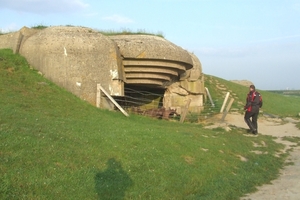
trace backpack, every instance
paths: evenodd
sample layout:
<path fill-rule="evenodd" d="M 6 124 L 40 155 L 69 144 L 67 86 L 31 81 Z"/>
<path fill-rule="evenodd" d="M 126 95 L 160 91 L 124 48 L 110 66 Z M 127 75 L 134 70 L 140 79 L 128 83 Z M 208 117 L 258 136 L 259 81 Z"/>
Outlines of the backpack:
<path fill-rule="evenodd" d="M 261 108 L 263 104 L 262 97 L 260 93 L 256 91 L 255 93 L 257 94 L 255 95 L 259 97 L 259 104 L 258 102 L 259 108 Z"/>

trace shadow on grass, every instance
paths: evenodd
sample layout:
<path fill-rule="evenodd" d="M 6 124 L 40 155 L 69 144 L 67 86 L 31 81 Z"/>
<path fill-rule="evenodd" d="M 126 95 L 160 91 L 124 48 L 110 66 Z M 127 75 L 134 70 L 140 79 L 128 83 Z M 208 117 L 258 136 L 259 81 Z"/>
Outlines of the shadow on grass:
<path fill-rule="evenodd" d="M 107 162 L 107 169 L 102 172 L 98 172 L 95 177 L 95 188 L 98 195 L 98 199 L 112 199 L 119 200 L 124 199 L 126 190 L 131 186 L 133 185 L 133 181 L 132 180 L 129 176 L 122 168 L 121 163 L 117 161 L 113 158 L 110 158 Z"/>

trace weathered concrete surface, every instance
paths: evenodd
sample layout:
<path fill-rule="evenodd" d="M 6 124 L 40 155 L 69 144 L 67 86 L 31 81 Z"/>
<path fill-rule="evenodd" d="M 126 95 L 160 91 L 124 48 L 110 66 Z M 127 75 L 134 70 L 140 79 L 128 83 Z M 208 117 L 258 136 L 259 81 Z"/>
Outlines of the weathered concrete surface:
<path fill-rule="evenodd" d="M 202 81 L 200 79 L 195 81 L 188 81 L 188 79 L 181 81 L 180 82 L 180 87 L 181 87 L 188 91 L 189 93 L 197 95 L 195 94 L 202 94 L 204 93 L 203 89 L 204 85 Z"/>
<path fill-rule="evenodd" d="M 119 80 L 124 80 L 123 69 L 120 60 L 120 56 L 114 42 L 105 36 L 89 28 L 75 27 L 49 27 L 33 35 L 23 42 L 19 51 L 27 59 L 30 64 L 43 73 L 45 77 L 83 99 L 95 105 L 96 102 L 97 82 L 112 95 L 123 95 L 123 82 Z"/>
<path fill-rule="evenodd" d="M 190 94 L 186 96 L 182 96 L 175 94 L 177 93 L 166 92 L 164 96 L 164 106 L 167 108 L 177 110 L 175 111 L 179 114 L 182 114 L 182 112 L 189 99 L 191 100 L 191 102 L 188 109 L 190 112 L 197 113 L 201 112 L 203 109 L 203 95 L 194 95 Z"/>
<path fill-rule="evenodd" d="M 0 41 L 0 47 L 1 49 L 5 48 L 12 49 L 14 53 L 18 53 L 22 41 L 25 41 L 27 38 L 36 33 L 40 31 L 36 29 L 32 29 L 25 27 L 24 27 L 19 31 L 15 32 L 2 35 L 1 34 Z"/>
<path fill-rule="evenodd" d="M 193 62 L 193 68 L 189 69 L 184 73 L 180 75 L 180 81 L 175 83 L 168 87 L 164 95 L 164 105 L 171 108 L 176 109 L 177 113 L 180 114 L 182 109 L 185 105 L 189 98 L 191 102 L 189 106 L 189 111 L 197 113 L 203 111 L 203 105 L 206 94 L 204 84 L 204 75 L 202 72 L 202 66 L 199 60 L 194 54 L 190 54 Z"/>
<path fill-rule="evenodd" d="M 190 69 L 186 70 L 186 72 L 181 74 L 180 76 L 180 80 L 185 80 L 187 79 L 189 81 L 196 81 L 200 79 L 202 81 L 204 81 L 203 76 L 202 69 L 202 65 L 200 61 L 193 53 L 189 53 L 190 57 L 191 55 L 192 62 L 192 66 L 194 66 Z"/>
<path fill-rule="evenodd" d="M 124 67 L 128 84 L 141 84 L 157 86 L 166 88 L 163 103 L 165 108 L 175 108 L 180 115 L 181 110 L 185 105 L 188 99 L 192 99 L 189 110 L 193 112 L 200 112 L 203 108 L 203 104 L 205 91 L 204 84 L 204 76 L 202 72 L 202 65 L 198 58 L 194 55 L 162 38 L 156 36 L 138 35 L 122 35 L 120 36 L 110 36 L 117 44 L 124 59 L 123 62 Z"/>
<path fill-rule="evenodd" d="M 184 108 L 187 103 L 190 98 L 191 102 L 189 106 L 189 111 L 198 113 L 202 111 L 203 109 L 203 105 L 204 97 L 203 93 L 194 94 L 182 87 L 181 86 L 181 81 L 180 83 L 176 82 L 178 83 L 174 83 L 166 89 L 163 100 L 163 103 L 166 108 L 175 109 L 178 114 L 181 114 L 183 108 Z M 192 83 L 194 82 L 189 82 Z"/>
<path fill-rule="evenodd" d="M 202 65 L 200 61 L 194 54 L 190 53 L 193 63 L 193 67 L 190 69 L 186 71 L 185 75 L 181 75 L 180 80 L 180 86 L 186 90 L 190 93 L 195 94 L 199 94 L 203 95 L 205 94 L 204 79 L 204 75 L 202 71 Z"/>
<path fill-rule="evenodd" d="M 57 27 L 51 27 L 41 30 L 31 29 L 24 27 L 18 32 L 2 35 L 0 37 L 0 48 L 10 48 L 16 53 L 22 54 L 33 67 L 43 73 L 45 77 L 83 99 L 94 105 L 96 104 L 97 84 L 100 83 L 105 90 L 112 96 L 124 96 L 124 87 L 129 85 L 133 86 L 166 89 L 165 100 L 164 108 L 174 107 L 180 109 L 185 106 L 186 99 L 192 99 L 190 110 L 197 112 L 202 108 L 205 93 L 204 86 L 204 77 L 202 71 L 202 65 L 197 57 L 178 46 L 160 37 L 145 35 L 133 35 L 105 36 L 94 30 L 89 28 L 77 27 L 67 27 L 59 26 Z M 111 105 L 102 99 L 103 106 L 111 109 Z M 179 89 L 185 91 L 178 94 Z"/>
<path fill-rule="evenodd" d="M 162 60 L 178 62 L 182 62 L 188 69 L 192 67 L 192 60 L 187 51 L 176 45 L 163 38 L 157 36 L 147 35 L 119 35 L 115 36 L 108 36 L 115 41 L 120 49 L 122 55 L 126 59 L 143 59 Z"/>
<path fill-rule="evenodd" d="M 176 45 L 158 36 L 144 35 L 118 35 L 109 37 L 116 42 L 120 50 L 122 57 L 128 84 L 136 84 L 140 83 L 146 85 L 158 86 L 165 88 L 173 83 L 178 81 L 178 77 L 187 70 L 192 68 L 193 64 L 192 58 L 187 51 Z"/>
<path fill-rule="evenodd" d="M 5 34 L 0 36 L 1 40 L 0 38 L 0 48 L 3 49 L 12 49 L 14 53 L 16 50 L 19 37 L 19 32 L 14 32 L 12 33 Z"/>

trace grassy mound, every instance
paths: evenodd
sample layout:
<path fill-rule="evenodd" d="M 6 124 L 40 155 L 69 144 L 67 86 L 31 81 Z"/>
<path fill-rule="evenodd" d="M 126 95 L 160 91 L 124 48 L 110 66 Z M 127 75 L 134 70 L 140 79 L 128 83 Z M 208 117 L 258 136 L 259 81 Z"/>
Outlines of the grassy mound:
<path fill-rule="evenodd" d="M 25 59 L 21 56 L 12 54 L 12 50 L 0 50 L 0 175 L 0 199 L 237 199 L 244 194 L 255 190 L 255 187 L 276 178 L 279 170 L 283 165 L 286 155 L 276 156 L 284 146 L 275 143 L 270 136 L 246 137 L 245 130 L 232 127 L 231 131 L 227 132 L 220 128 L 211 130 L 205 129 L 200 124 L 193 124 L 163 121 L 133 115 L 127 118 L 118 112 L 111 112 L 98 109 L 83 101 L 39 75 L 36 71 L 31 69 Z M 253 152 L 261 150 L 262 154 L 257 154 Z"/>

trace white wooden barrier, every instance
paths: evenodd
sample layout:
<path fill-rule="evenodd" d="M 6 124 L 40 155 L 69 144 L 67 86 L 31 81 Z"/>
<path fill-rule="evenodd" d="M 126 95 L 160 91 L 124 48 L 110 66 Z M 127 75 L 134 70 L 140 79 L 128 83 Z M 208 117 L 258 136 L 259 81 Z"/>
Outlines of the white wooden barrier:
<path fill-rule="evenodd" d="M 227 93 L 222 106 L 220 112 L 221 113 L 223 113 L 223 111 L 227 102 L 228 98 L 230 94 L 230 92 L 227 92 Z"/>
<path fill-rule="evenodd" d="M 209 91 L 207 87 L 205 87 L 206 92 L 209 98 L 210 102 L 213 108 L 214 107 L 216 106 L 214 104 L 212 98 Z"/>
<path fill-rule="evenodd" d="M 110 100 L 124 115 L 128 117 L 129 115 L 114 99 L 107 93 L 101 85 L 102 84 L 97 84 L 97 93 L 96 106 L 99 107 L 100 107 L 101 99 L 101 92 L 103 92 Z"/>

